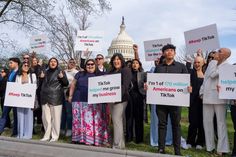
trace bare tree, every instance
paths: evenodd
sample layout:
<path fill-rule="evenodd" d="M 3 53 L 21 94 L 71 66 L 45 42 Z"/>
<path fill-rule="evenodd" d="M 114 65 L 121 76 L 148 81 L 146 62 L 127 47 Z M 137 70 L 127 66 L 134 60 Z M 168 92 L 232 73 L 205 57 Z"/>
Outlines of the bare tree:
<path fill-rule="evenodd" d="M 188 55 L 187 54 L 186 46 L 182 45 L 184 46 L 180 46 L 177 52 L 175 59 L 179 62 L 184 63 L 187 59 Z"/>
<path fill-rule="evenodd" d="M 52 52 L 58 56 L 60 60 L 64 61 L 62 62 L 67 62 L 68 59 L 72 58 L 79 59 L 75 57 L 79 57 L 75 54 L 74 47 L 74 42 L 76 35 L 76 28 L 70 23 L 68 21 L 64 12 L 61 8 L 59 16 L 54 19 L 55 20 L 50 21 L 50 27 L 47 28 L 48 36 L 50 40 L 52 48 Z"/>
<path fill-rule="evenodd" d="M 48 0 L 4 0 L 0 1 L 0 9 L 1 7 L 0 16 L 0 24 L 14 24 L 19 28 L 27 30 L 35 30 L 33 29 L 39 30 L 44 23 L 48 21 L 51 16 L 51 13 L 53 9 L 55 4 L 54 4 Z"/>
<path fill-rule="evenodd" d="M 43 32 L 49 35 L 50 41 L 51 39 L 53 53 L 57 55 L 59 59 L 66 62 L 70 58 L 75 58 L 80 63 L 80 53 L 74 52 L 74 42 L 76 35 L 76 29 L 85 30 L 92 25 L 89 21 L 89 17 L 92 15 L 102 15 L 106 11 L 111 10 L 110 3 L 105 0 L 67 0 L 61 1 L 61 3 L 65 2 L 67 10 L 71 15 L 68 16 L 73 15 L 74 19 L 78 26 L 73 25 L 68 21 L 67 17 L 61 10 L 59 16 L 57 13 L 56 1 L 44 0 L 0 0 L 0 24 L 12 24 L 17 27 L 14 28 L 20 28 L 27 31 L 32 31 Z M 3 40 L 0 36 L 0 44 L 4 45 L 10 41 Z"/>
<path fill-rule="evenodd" d="M 41 26 L 43 26 L 53 18 L 55 13 L 54 9 L 56 5 L 56 1 L 44 0 L 1 0 L 0 3 L 0 24 L 4 24 L 11 23 L 15 24 L 19 27 L 28 29 L 30 30 L 35 29 L 37 30 L 41 30 Z M 78 12 L 84 11 L 87 13 L 92 13 L 101 14 L 105 11 L 111 9 L 110 4 L 110 3 L 105 0 L 64 0 L 65 3 L 66 1 L 67 7 L 68 7 L 70 12 L 75 15 L 78 15 Z"/>

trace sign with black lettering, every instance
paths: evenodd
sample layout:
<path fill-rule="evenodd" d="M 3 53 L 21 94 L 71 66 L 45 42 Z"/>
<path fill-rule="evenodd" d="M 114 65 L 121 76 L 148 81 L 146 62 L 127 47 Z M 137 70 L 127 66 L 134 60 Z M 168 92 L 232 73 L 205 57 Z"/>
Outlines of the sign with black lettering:
<path fill-rule="evenodd" d="M 90 77 L 88 83 L 89 83 L 88 88 L 88 103 L 91 104 L 104 103 L 108 103 L 121 102 L 121 74 L 113 74 L 111 75 L 106 75 L 94 77 Z"/>
<path fill-rule="evenodd" d="M 102 51 L 102 47 L 104 35 L 104 32 L 100 31 L 78 31 L 77 33 L 75 45 L 75 50 L 78 51 L 85 51 L 85 50 L 89 51 L 93 51 L 100 52 Z"/>
<path fill-rule="evenodd" d="M 168 38 L 164 39 L 160 39 L 154 40 L 144 41 L 145 56 L 145 60 L 148 61 L 154 61 L 161 57 L 162 55 L 162 50 L 161 50 L 163 46 L 167 44 L 171 44 L 171 38 Z"/>
<path fill-rule="evenodd" d="M 147 104 L 165 105 L 174 106 L 183 106 L 188 107 L 190 103 L 190 95 L 187 89 L 188 86 L 190 86 L 190 75 L 188 74 L 180 74 L 152 73 L 148 73 L 147 76 L 147 84 L 148 88 L 147 93 Z"/>

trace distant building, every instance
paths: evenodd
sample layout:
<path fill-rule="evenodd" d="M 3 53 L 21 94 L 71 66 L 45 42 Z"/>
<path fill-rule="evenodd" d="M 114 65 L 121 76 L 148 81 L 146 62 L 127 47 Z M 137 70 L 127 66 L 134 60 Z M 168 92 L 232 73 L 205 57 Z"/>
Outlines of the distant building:
<path fill-rule="evenodd" d="M 109 62 L 110 60 L 114 53 L 120 53 L 124 56 L 125 60 L 126 61 L 134 59 L 134 55 L 133 46 L 134 42 L 132 38 L 126 33 L 125 28 L 126 27 L 124 23 L 124 17 L 122 17 L 122 24 L 120 26 L 120 32 L 119 32 L 117 37 L 113 39 L 110 46 L 108 50 L 108 56 L 106 58 Z"/>

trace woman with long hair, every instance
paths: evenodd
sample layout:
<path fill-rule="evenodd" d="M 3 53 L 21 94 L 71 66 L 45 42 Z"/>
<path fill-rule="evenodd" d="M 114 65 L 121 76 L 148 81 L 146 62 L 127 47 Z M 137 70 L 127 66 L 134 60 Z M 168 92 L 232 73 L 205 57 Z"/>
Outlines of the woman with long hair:
<path fill-rule="evenodd" d="M 146 73 L 143 72 L 142 63 L 137 59 L 133 59 L 131 63 L 132 78 L 131 83 L 132 81 L 132 87 L 129 92 L 130 97 L 130 101 L 128 103 L 126 110 L 126 141 L 128 142 L 133 140 L 133 128 L 135 128 L 135 143 L 139 143 L 143 142 L 143 135 L 144 127 L 143 123 L 144 119 L 144 101 L 146 93 L 144 89 L 144 82 L 146 82 Z"/>
<path fill-rule="evenodd" d="M 17 137 L 20 138 L 26 139 L 30 139 L 32 138 L 33 128 L 33 110 L 30 108 L 24 108 L 18 107 L 17 110 L 17 127 L 18 133 Z M 37 84 L 36 74 L 30 73 L 30 68 L 28 63 L 26 62 L 25 62 L 20 69 L 18 74 L 16 78 L 16 82 L 22 84 Z"/>
<path fill-rule="evenodd" d="M 109 145 L 109 133 L 108 129 L 109 119 L 109 110 L 107 104 L 88 104 L 88 81 L 90 77 L 98 76 L 102 74 L 98 69 L 93 59 L 90 59 L 85 62 L 85 67 L 84 71 L 81 71 L 76 74 L 70 86 L 70 89 L 68 101 L 73 103 L 72 104 L 72 143 L 80 143 L 88 145 L 102 146 L 105 145 L 105 146 Z"/>
<path fill-rule="evenodd" d="M 131 69 L 127 67 L 126 67 L 124 58 L 123 58 L 122 54 L 118 53 L 116 53 L 111 57 L 110 66 L 111 64 L 111 69 L 110 74 L 116 74 L 120 73 L 121 75 L 121 80 L 122 98 L 121 102 L 119 102 L 111 103 L 110 106 L 112 118 L 113 126 L 113 132 L 114 130 L 113 137 L 114 135 L 113 144 L 113 148 L 116 148 L 121 149 L 125 148 L 124 132 L 123 127 L 123 119 L 125 115 L 125 110 L 128 102 L 129 92 L 129 87 L 131 82 L 132 76 Z"/>

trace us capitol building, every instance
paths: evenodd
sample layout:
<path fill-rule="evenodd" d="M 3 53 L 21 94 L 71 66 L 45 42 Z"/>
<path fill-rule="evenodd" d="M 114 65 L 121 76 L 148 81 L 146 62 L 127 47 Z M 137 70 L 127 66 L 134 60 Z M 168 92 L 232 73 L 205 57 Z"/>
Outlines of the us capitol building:
<path fill-rule="evenodd" d="M 122 17 L 122 24 L 120 26 L 120 32 L 119 32 L 117 37 L 113 39 L 110 46 L 108 50 L 108 56 L 106 58 L 107 61 L 110 61 L 110 59 L 113 55 L 115 53 L 121 53 L 125 59 L 125 61 L 126 61 L 134 59 L 134 55 L 133 46 L 134 42 L 132 38 L 126 33 L 125 28 L 126 27 L 124 23 L 124 17 Z"/>

